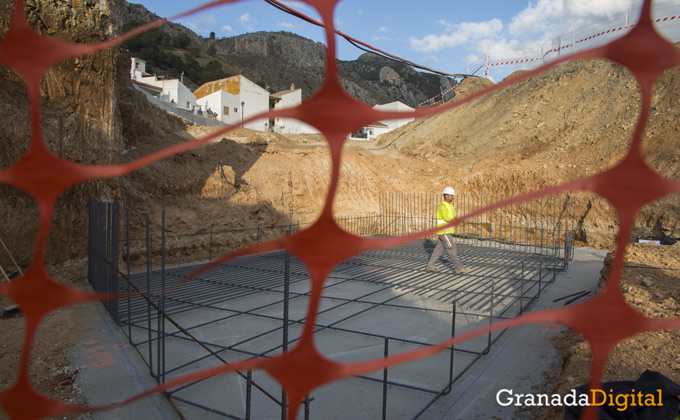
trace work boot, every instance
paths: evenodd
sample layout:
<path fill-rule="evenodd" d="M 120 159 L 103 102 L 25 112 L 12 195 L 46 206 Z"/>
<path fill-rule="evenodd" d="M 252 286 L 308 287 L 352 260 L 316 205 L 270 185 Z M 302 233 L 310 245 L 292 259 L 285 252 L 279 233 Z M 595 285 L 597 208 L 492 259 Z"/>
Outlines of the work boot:
<path fill-rule="evenodd" d="M 430 272 L 434 272 L 435 273 L 439 272 L 439 269 L 435 267 L 427 267 L 426 271 Z"/>
<path fill-rule="evenodd" d="M 468 273 L 472 270 L 471 269 L 467 267 L 460 268 L 462 269 L 457 270 L 457 273 L 464 274 Z"/>

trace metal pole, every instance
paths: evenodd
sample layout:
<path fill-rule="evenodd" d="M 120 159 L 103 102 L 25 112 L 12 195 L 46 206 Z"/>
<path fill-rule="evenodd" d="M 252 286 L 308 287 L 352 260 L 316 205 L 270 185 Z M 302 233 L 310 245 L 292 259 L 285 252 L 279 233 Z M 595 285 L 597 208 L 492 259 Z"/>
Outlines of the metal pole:
<path fill-rule="evenodd" d="M 213 232 L 213 228 L 211 225 L 210 231 L 209 250 L 209 262 L 213 261 L 212 260 L 212 250 Z"/>
<path fill-rule="evenodd" d="M 382 412 L 382 420 L 387 420 L 387 385 L 388 369 L 386 366 L 383 370 L 383 389 Z M 389 338 L 384 336 L 384 358 L 387 359 L 389 354 Z"/>
<path fill-rule="evenodd" d="M 153 371 L 152 337 L 151 318 L 151 306 L 150 302 L 151 296 L 151 278 L 151 264 L 150 249 L 149 214 L 146 214 L 146 254 L 147 260 L 146 283 L 146 291 L 148 300 L 147 303 L 147 318 L 148 340 L 149 367 L 151 376 L 154 376 Z"/>
<path fill-rule="evenodd" d="M 88 258 L 87 275 L 88 281 L 91 285 L 93 281 L 93 262 L 94 254 L 93 250 L 94 244 L 94 230 L 93 223 L 94 219 L 93 208 L 93 197 L 89 197 L 88 222 Z"/>
<path fill-rule="evenodd" d="M 112 240 L 111 235 L 112 213 L 112 207 L 110 202 L 105 204 L 105 212 L 104 227 L 105 231 L 104 246 L 104 263 L 102 269 L 104 283 L 103 284 L 105 293 L 111 293 L 111 287 L 111 244 Z M 105 301 L 104 305 L 111 316 L 112 313 L 112 303 L 110 299 Z"/>
<path fill-rule="evenodd" d="M 119 293 L 119 278 L 118 274 L 119 270 L 119 239 L 120 227 L 119 229 L 120 221 L 120 204 L 116 202 L 113 205 L 113 220 L 112 243 L 112 272 L 113 288 L 115 293 Z M 119 299 L 117 298 L 112 301 L 114 307 L 115 319 L 116 323 L 120 324 L 120 318 L 118 313 L 119 305 Z"/>
<path fill-rule="evenodd" d="M 251 420 L 251 413 L 252 391 L 252 371 L 249 370 L 247 373 L 246 382 L 246 405 L 245 420 Z"/>
<path fill-rule="evenodd" d="M 539 272 L 538 291 L 536 297 L 539 297 L 542 290 L 542 286 L 541 282 L 542 278 L 542 265 L 543 259 L 542 257 L 539 261 Z"/>
<path fill-rule="evenodd" d="M 161 290 L 159 318 L 160 326 L 159 333 L 161 336 L 161 340 L 160 344 L 162 348 L 161 354 L 162 356 L 162 361 L 160 367 L 161 383 L 165 383 L 166 359 L 166 355 L 165 351 L 166 347 L 165 334 L 165 301 L 166 295 L 165 288 L 166 290 L 165 273 L 165 243 L 166 245 L 165 236 L 166 227 L 165 218 L 165 209 L 162 212 L 162 233 L 161 256 Z"/>
<path fill-rule="evenodd" d="M 542 196 L 541 201 L 541 208 L 540 212 L 541 216 L 541 238 L 540 242 L 541 250 L 541 254 L 545 253 L 544 246 L 544 213 L 543 208 L 544 210 L 543 203 L 544 205 L 543 198 Z"/>
<path fill-rule="evenodd" d="M 286 353 L 288 349 L 288 333 L 289 311 L 289 301 L 290 293 L 289 289 L 290 283 L 290 255 L 286 252 L 284 260 L 284 292 L 283 325 L 282 352 Z M 287 396 L 284 389 L 282 391 L 282 404 L 281 419 L 286 420 Z M 286 234 L 287 237 L 290 233 L 290 227 Z"/>
<path fill-rule="evenodd" d="M 521 268 L 520 289 L 520 317 L 523 313 L 523 300 L 524 288 L 525 268 L 525 262 L 526 261 L 522 260 Z"/>
<path fill-rule="evenodd" d="M 453 373 L 454 357 L 455 345 L 451 345 L 450 350 L 449 380 L 448 385 L 443 392 L 443 395 L 448 395 L 452 389 L 453 379 Z M 452 303 L 452 315 L 451 334 L 451 338 L 455 337 L 455 331 L 456 309 L 456 302 L 455 299 Z"/>
<path fill-rule="evenodd" d="M 126 271 L 127 279 L 126 283 L 127 287 L 127 311 L 128 333 L 128 339 L 131 345 L 133 344 L 132 340 L 131 329 L 132 322 L 131 317 L 131 302 L 130 273 L 130 215 L 129 208 L 126 208 Z"/>
<path fill-rule="evenodd" d="M 495 302 L 494 301 L 495 286 L 495 282 L 496 281 L 492 280 L 491 285 L 491 297 L 490 301 L 489 320 L 489 326 L 491 327 L 493 319 L 493 315 Z M 491 346 L 492 336 L 492 331 L 489 331 L 488 336 L 488 340 L 487 347 L 483 352 L 484 355 L 488 354 L 490 350 Z"/>

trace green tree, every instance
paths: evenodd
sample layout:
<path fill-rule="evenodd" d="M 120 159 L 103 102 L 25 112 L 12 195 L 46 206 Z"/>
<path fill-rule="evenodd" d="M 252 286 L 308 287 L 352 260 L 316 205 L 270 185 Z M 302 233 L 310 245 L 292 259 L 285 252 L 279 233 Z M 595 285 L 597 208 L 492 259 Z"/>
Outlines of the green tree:
<path fill-rule="evenodd" d="M 193 45 L 192 45 L 187 48 L 187 49 L 190 54 L 197 58 L 201 55 L 201 48 L 197 46 Z"/>
<path fill-rule="evenodd" d="M 215 32 L 210 32 L 210 39 L 215 39 L 216 35 Z"/>
<path fill-rule="evenodd" d="M 215 56 L 217 51 L 215 46 L 211 44 L 207 49 L 206 52 L 209 55 L 214 57 Z"/>
<path fill-rule="evenodd" d="M 146 48 L 153 48 L 157 49 L 168 45 L 170 41 L 170 37 L 163 31 L 157 28 L 153 28 L 123 42 L 122 47 L 128 50 L 131 54 L 135 54 L 139 55 L 140 52 Z M 137 21 L 130 21 L 124 25 L 123 30 L 127 32 L 143 24 L 143 22 Z M 139 57 L 146 60 L 149 57 Z"/>
<path fill-rule="evenodd" d="M 191 41 L 187 34 L 182 32 L 177 35 L 172 39 L 173 43 L 174 46 L 178 48 L 185 49 L 188 47 Z"/>

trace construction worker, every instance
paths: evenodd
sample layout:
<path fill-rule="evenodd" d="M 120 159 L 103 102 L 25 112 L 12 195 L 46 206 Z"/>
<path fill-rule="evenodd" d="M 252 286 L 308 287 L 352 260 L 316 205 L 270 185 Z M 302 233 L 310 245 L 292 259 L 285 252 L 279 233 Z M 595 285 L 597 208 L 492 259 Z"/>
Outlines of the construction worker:
<path fill-rule="evenodd" d="M 435 267 L 435 263 L 442 254 L 445 249 L 453 262 L 456 273 L 467 273 L 471 270 L 463 265 L 458 257 L 452 234 L 456 231 L 454 227 L 448 227 L 437 232 L 437 242 L 434 250 L 427 264 L 427 271 L 436 272 L 440 271 Z M 437 213 L 437 226 L 443 226 L 455 219 L 456 215 L 452 202 L 455 195 L 455 190 L 451 187 L 446 187 L 443 192 L 444 201 L 438 206 Z"/>

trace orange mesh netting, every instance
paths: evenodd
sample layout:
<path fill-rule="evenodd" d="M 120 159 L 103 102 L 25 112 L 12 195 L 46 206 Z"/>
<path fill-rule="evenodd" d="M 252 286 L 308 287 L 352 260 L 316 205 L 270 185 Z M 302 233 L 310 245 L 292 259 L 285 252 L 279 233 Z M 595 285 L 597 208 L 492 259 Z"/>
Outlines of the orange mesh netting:
<path fill-rule="evenodd" d="M 238 370 L 263 369 L 282 385 L 290 401 L 289 419 L 294 419 L 305 396 L 318 387 L 348 377 L 378 370 L 433 355 L 452 345 L 489 332 L 532 323 L 559 323 L 580 332 L 589 342 L 592 349 L 591 387 L 599 387 L 608 353 L 621 340 L 643 331 L 680 328 L 680 319 L 650 319 L 637 312 L 624 301 L 620 286 L 625 251 L 636 213 L 646 204 L 680 191 L 680 183 L 664 178 L 645 164 L 641 150 L 642 135 L 650 113 L 653 84 L 664 71 L 680 64 L 680 52 L 657 33 L 651 22 L 651 0 L 645 1 L 639 21 L 627 35 L 604 46 L 577 53 L 493 86 L 453 104 L 415 110 L 414 117 L 423 117 L 448 110 L 486 94 L 534 76 L 569 60 L 603 58 L 625 66 L 637 79 L 641 93 L 641 110 L 628 153 L 615 167 L 595 175 L 501 202 L 455 220 L 454 226 L 484 211 L 550 194 L 568 191 L 588 191 L 606 198 L 615 207 L 620 223 L 616 254 L 606 287 L 589 302 L 562 309 L 530 313 L 461 335 L 430 347 L 361 363 L 341 364 L 328 359 L 318 352 L 313 331 L 322 291 L 327 276 L 337 264 L 364 251 L 389 248 L 422 238 L 424 232 L 402 237 L 367 239 L 344 232 L 333 220 L 332 208 L 338 183 L 343 144 L 350 133 L 374 121 L 404 117 L 401 113 L 376 111 L 352 98 L 342 89 L 337 70 L 333 13 L 338 0 L 304 0 L 318 11 L 326 27 L 328 51 L 324 84 L 316 94 L 296 108 L 270 112 L 269 117 L 295 118 L 317 128 L 327 138 L 332 158 L 332 177 L 323 212 L 312 226 L 298 233 L 231 253 L 193 273 L 188 278 L 227 260 L 260 252 L 283 249 L 300 259 L 308 268 L 311 281 L 311 297 L 304 329 L 300 340 L 291 351 L 275 357 L 254 359 L 208 369 L 180 377 L 117 405 L 104 407 L 83 407 L 52 399 L 38 393 L 29 380 L 29 357 L 38 326 L 45 316 L 58 308 L 82 302 L 106 299 L 110 296 L 82 291 L 63 285 L 48 275 L 45 264 L 45 252 L 55 201 L 67 189 L 91 179 L 121 176 L 171 155 L 197 147 L 231 130 L 226 128 L 209 136 L 172 147 L 125 165 L 88 166 L 61 159 L 48 150 L 41 131 L 40 80 L 47 69 L 65 60 L 112 47 L 142 31 L 161 24 L 164 20 L 150 23 L 113 40 L 91 45 L 72 44 L 38 34 L 26 22 L 24 0 L 16 0 L 11 26 L 0 42 L 0 62 L 18 73 L 25 80 L 31 111 L 32 133 L 29 150 L 20 160 L 0 173 L 0 182 L 23 190 L 36 200 L 40 213 L 40 226 L 31 264 L 25 274 L 14 281 L 0 285 L 0 292 L 18 304 L 25 317 L 25 333 L 18 378 L 12 387 L 0 392 L 0 405 L 11 418 L 34 419 L 62 414 L 104 410 L 203 378 Z M 222 0 L 209 3 L 177 17 L 231 2 Z M 596 419 L 596 407 L 588 407 L 584 419 Z"/>

